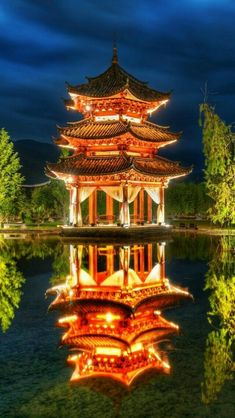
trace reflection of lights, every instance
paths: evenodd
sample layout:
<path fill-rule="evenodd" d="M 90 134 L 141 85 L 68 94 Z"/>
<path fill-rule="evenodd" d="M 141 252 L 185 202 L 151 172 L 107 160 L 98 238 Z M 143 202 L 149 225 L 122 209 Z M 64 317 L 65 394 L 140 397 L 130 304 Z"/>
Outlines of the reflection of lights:
<path fill-rule="evenodd" d="M 79 357 L 76 353 L 76 355 L 70 355 L 68 358 L 68 362 L 75 362 L 78 358 Z"/>
<path fill-rule="evenodd" d="M 120 315 L 117 315 L 110 312 L 109 312 L 105 314 L 97 314 L 96 317 L 98 320 L 104 320 L 109 323 L 110 323 L 116 320 L 120 320 L 121 319 Z"/>
<path fill-rule="evenodd" d="M 163 361 L 162 363 L 165 368 L 170 369 L 170 366 L 167 362 Z"/>
<path fill-rule="evenodd" d="M 86 111 L 90 111 L 92 109 L 91 105 L 87 104 L 86 106 L 85 104 L 85 109 Z"/>
<path fill-rule="evenodd" d="M 106 318 L 105 318 L 108 323 L 112 322 L 114 318 L 113 319 L 113 314 L 109 312 L 109 313 L 106 314 Z"/>
<path fill-rule="evenodd" d="M 112 356 L 111 355 L 117 356 L 121 356 L 121 349 L 112 347 L 97 347 L 96 350 L 96 354 Z"/>
<path fill-rule="evenodd" d="M 70 315 L 72 316 L 67 316 L 63 318 L 61 318 L 57 321 L 61 324 L 63 324 L 64 323 L 76 321 L 78 317 L 76 316 L 78 315 Z"/>
<path fill-rule="evenodd" d="M 131 346 L 131 350 L 132 352 L 139 351 L 143 349 L 143 344 L 141 343 L 137 343 Z"/>
<path fill-rule="evenodd" d="M 161 311 L 159 310 L 155 310 L 154 313 L 156 315 L 160 315 L 161 313 Z"/>

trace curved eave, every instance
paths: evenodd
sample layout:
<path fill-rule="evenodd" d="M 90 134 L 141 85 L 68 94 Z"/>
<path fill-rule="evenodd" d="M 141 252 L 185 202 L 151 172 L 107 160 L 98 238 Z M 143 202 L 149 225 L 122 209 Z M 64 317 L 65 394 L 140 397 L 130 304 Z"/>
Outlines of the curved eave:
<path fill-rule="evenodd" d="M 84 120 L 70 124 L 70 126 L 64 127 L 57 127 L 60 133 L 64 137 L 83 140 L 94 140 L 116 138 L 129 133 L 135 138 L 148 142 L 157 143 L 167 143 L 179 140 L 181 132 L 174 133 L 167 130 L 167 127 L 163 127 L 149 122 L 139 124 L 132 122 L 128 122 L 122 119 L 118 121 L 107 121 L 97 122 L 90 120 Z"/>
<path fill-rule="evenodd" d="M 128 90 L 138 99 L 145 102 L 154 102 L 169 99 L 171 93 L 169 92 L 166 93 L 160 92 L 149 87 L 146 82 L 143 82 L 137 79 L 130 74 L 125 71 L 125 70 L 116 63 L 111 65 L 108 69 L 98 76 L 90 78 L 92 77 L 87 78 L 89 82 L 79 85 L 75 86 L 67 85 L 69 95 L 70 94 L 75 94 L 92 98 L 99 98 L 110 97 L 126 90 Z"/>
<path fill-rule="evenodd" d="M 93 93 L 84 89 L 77 87 L 72 87 L 68 90 L 68 94 L 72 97 L 82 98 L 80 99 L 86 98 L 91 101 L 96 100 L 109 99 L 113 99 L 120 95 L 122 97 L 123 94 L 130 94 L 130 99 L 140 101 L 138 102 L 153 104 L 153 108 L 154 107 L 161 102 L 165 103 L 169 101 L 171 96 L 171 92 L 163 93 L 157 93 L 160 94 L 152 98 L 147 98 L 140 94 L 139 94 L 132 88 L 128 85 L 124 84 L 122 87 L 103 94 Z M 74 104 L 70 103 L 66 104 L 65 102 L 65 106 L 69 108 L 74 108 Z M 87 85 L 81 85 L 82 87 Z"/>
<path fill-rule="evenodd" d="M 59 310 L 67 314 L 70 312 L 81 314 L 95 312 L 99 313 L 103 312 L 107 313 L 107 308 L 112 309 L 112 313 L 116 314 L 120 314 L 126 317 L 130 316 L 132 312 L 132 308 L 124 303 L 106 299 L 96 299 L 88 298 L 84 299 L 80 298 L 80 299 L 70 301 L 70 300 L 65 301 L 61 300 L 56 300 L 49 306 L 49 310 Z"/>
<path fill-rule="evenodd" d="M 82 154 L 76 157 L 69 157 L 60 163 L 51 163 L 47 165 L 47 169 L 58 177 L 65 175 L 70 175 L 80 177 L 89 177 L 94 179 L 101 176 L 108 176 L 116 174 L 126 173 L 129 171 L 134 170 L 137 174 L 144 175 L 154 178 L 168 178 L 170 179 L 180 177 L 188 174 L 192 171 L 192 167 L 184 168 L 175 163 L 172 162 L 161 157 L 155 157 L 154 159 L 137 157 L 130 157 L 125 154 L 115 157 L 87 157 Z M 82 159 L 85 165 L 82 166 Z M 168 164 L 168 167 L 164 167 L 164 165 Z M 160 167 L 162 163 L 163 167 Z"/>
<path fill-rule="evenodd" d="M 70 346 L 71 347 L 75 347 L 80 350 L 92 350 L 96 347 L 112 347 L 119 348 L 123 350 L 126 350 L 130 348 L 130 346 L 128 342 L 119 337 L 109 335 L 95 334 L 85 334 L 81 335 L 78 335 L 71 337 L 66 338 L 61 340 L 61 344 Z"/>
<path fill-rule="evenodd" d="M 168 308 L 179 305 L 182 301 L 187 301 L 192 300 L 192 295 L 190 294 L 186 291 L 175 288 L 171 291 L 166 291 L 166 292 L 151 296 L 140 301 L 136 304 L 135 309 L 135 313 L 140 312 L 146 311 L 148 309 L 153 309 L 153 307 L 156 309 L 163 309 Z"/>

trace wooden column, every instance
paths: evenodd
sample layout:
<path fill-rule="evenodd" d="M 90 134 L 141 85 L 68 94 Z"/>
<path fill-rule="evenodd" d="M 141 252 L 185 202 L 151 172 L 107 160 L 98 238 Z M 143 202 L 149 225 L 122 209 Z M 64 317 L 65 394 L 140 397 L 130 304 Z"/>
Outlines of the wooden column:
<path fill-rule="evenodd" d="M 82 226 L 82 215 L 81 210 L 80 193 L 80 187 L 77 187 L 76 190 L 76 225 L 78 226 Z"/>
<path fill-rule="evenodd" d="M 143 282 L 145 278 L 144 275 L 145 268 L 144 261 L 144 246 L 141 246 L 140 249 L 139 253 L 140 255 L 140 278 L 142 282 Z"/>
<path fill-rule="evenodd" d="M 75 186 L 71 186 L 70 204 L 70 224 L 73 226 L 77 226 L 77 187 Z"/>
<path fill-rule="evenodd" d="M 129 285 L 128 274 L 129 267 L 130 251 L 130 247 L 128 246 L 124 246 L 123 263 L 123 275 L 124 287 L 127 287 Z"/>
<path fill-rule="evenodd" d="M 134 271 L 137 273 L 139 269 L 139 265 L 138 261 L 139 257 L 138 258 L 139 254 L 139 247 L 135 246 L 134 247 L 133 249 L 134 253 Z"/>
<path fill-rule="evenodd" d="M 152 244 L 148 244 L 147 247 L 147 251 L 148 267 L 148 273 L 150 273 L 153 267 L 152 266 Z"/>
<path fill-rule="evenodd" d="M 130 225 L 130 216 L 129 212 L 128 195 L 128 185 L 126 184 L 124 185 L 123 186 L 123 203 L 122 207 L 123 209 L 123 226 L 125 227 L 129 227 Z"/>
<path fill-rule="evenodd" d="M 73 188 L 74 187 L 70 186 L 69 191 L 69 225 L 73 225 Z"/>
<path fill-rule="evenodd" d="M 160 263 L 160 272 L 161 280 L 165 278 L 165 246 L 162 242 L 160 245 L 161 260 Z"/>
<path fill-rule="evenodd" d="M 107 194 L 106 195 L 106 213 L 107 219 L 109 224 L 112 224 L 113 222 L 113 198 Z"/>
<path fill-rule="evenodd" d="M 89 265 L 88 263 L 89 272 L 90 276 L 96 281 L 97 281 L 97 246 L 89 245 Z"/>
<path fill-rule="evenodd" d="M 165 217 L 164 200 L 164 188 L 162 185 L 160 188 L 160 202 L 158 206 L 157 213 L 157 223 L 162 225 L 163 224 L 165 223 Z"/>
<path fill-rule="evenodd" d="M 114 271 L 114 247 L 112 246 L 107 246 L 106 264 L 106 270 L 108 274 L 108 276 L 112 274 Z"/>
<path fill-rule="evenodd" d="M 148 223 L 151 223 L 152 225 L 152 200 L 151 195 L 150 197 L 148 193 L 147 196 L 147 217 Z"/>
<path fill-rule="evenodd" d="M 95 226 L 97 222 L 97 190 L 93 190 L 95 191 L 92 193 L 94 193 L 93 208 L 93 222 Z"/>
<path fill-rule="evenodd" d="M 134 209 L 133 213 L 134 217 L 134 223 L 137 223 L 138 217 L 138 195 L 137 195 L 134 201 Z"/>
<path fill-rule="evenodd" d="M 89 197 L 89 224 L 93 226 L 96 224 L 97 212 L 97 193 L 95 189 Z"/>
<path fill-rule="evenodd" d="M 142 187 L 139 193 L 139 214 L 140 222 L 143 223 L 144 223 L 144 190 Z"/>

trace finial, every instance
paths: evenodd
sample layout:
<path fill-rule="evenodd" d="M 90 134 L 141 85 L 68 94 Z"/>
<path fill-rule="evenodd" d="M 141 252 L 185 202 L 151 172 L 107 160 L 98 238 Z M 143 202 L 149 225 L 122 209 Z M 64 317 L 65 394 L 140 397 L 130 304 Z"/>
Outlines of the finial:
<path fill-rule="evenodd" d="M 116 42 L 114 40 L 113 45 L 113 53 L 112 60 L 112 64 L 117 64 L 118 62 L 118 54 Z"/>

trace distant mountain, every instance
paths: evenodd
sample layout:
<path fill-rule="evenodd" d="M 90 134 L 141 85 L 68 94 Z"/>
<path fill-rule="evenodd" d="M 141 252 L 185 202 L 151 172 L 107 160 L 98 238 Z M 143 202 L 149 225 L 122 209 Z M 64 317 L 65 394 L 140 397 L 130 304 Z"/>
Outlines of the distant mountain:
<path fill-rule="evenodd" d="M 19 140 L 14 142 L 14 146 L 19 155 L 22 167 L 22 173 L 25 178 L 25 184 L 32 184 L 44 182 L 48 180 L 44 172 L 46 164 L 46 162 L 55 162 L 59 159 L 60 151 L 58 147 L 52 144 L 44 143 L 38 141 L 27 139 L 29 140 Z"/>

